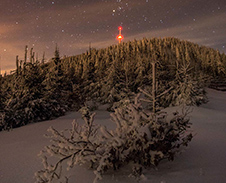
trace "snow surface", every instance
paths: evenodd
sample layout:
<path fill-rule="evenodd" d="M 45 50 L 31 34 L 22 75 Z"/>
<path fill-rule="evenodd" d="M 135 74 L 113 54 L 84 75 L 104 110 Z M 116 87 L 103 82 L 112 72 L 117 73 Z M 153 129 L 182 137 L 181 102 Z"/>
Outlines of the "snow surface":
<path fill-rule="evenodd" d="M 192 130 L 196 134 L 189 146 L 184 152 L 176 157 L 174 161 L 170 162 L 166 161 L 161 161 L 158 170 L 152 169 L 144 171 L 145 178 L 139 182 L 156 183 L 222 183 L 226 183 L 226 92 L 216 91 L 208 88 L 208 93 L 209 103 L 205 104 L 200 107 L 195 107 L 190 115 L 191 121 L 193 123 Z M 49 144 L 49 139 L 44 138 L 43 135 L 47 133 L 47 129 L 52 126 L 59 130 L 71 127 L 71 123 L 73 119 L 78 119 L 79 122 L 82 122 L 80 113 L 72 112 L 64 116 L 54 120 L 37 123 L 18 128 L 8 132 L 0 132 L 0 183 L 30 183 L 35 182 L 34 173 L 38 170 L 42 169 L 41 160 L 36 156 L 44 146 Z M 83 166 L 74 168 L 70 173 L 69 171 L 70 179 L 69 183 L 92 183 L 94 176 L 92 170 L 88 170 Z M 105 175 L 100 183 L 127 182 L 137 182 L 127 176 L 131 172 L 127 167 L 122 170 L 117 172 L 110 171 Z M 106 126 L 111 129 L 115 128 L 115 124 L 111 123 L 109 112 L 98 110 L 96 113 L 95 122 Z M 175 108 L 170 108 L 169 111 L 175 110 Z"/>

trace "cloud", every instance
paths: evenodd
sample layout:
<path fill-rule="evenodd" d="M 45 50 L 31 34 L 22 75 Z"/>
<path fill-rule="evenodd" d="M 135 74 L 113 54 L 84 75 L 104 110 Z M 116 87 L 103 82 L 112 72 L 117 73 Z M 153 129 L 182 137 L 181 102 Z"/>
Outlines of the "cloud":
<path fill-rule="evenodd" d="M 17 54 L 22 58 L 24 55 L 24 46 L 34 47 L 34 51 L 38 52 L 40 56 L 45 50 L 47 58 L 52 58 L 56 43 L 58 43 L 61 55 L 75 55 L 87 50 L 90 42 L 94 48 L 103 48 L 113 44 L 117 44 L 116 36 L 118 33 L 117 27 L 122 24 L 123 28 L 124 41 L 136 39 L 159 37 L 177 37 L 181 39 L 185 39 L 196 43 L 221 49 L 224 43 L 226 24 L 226 17 L 224 9 L 220 9 L 217 7 L 225 3 L 221 0 L 212 1 L 208 0 L 195 1 L 197 0 L 183 1 L 172 0 L 169 4 L 166 0 L 153 1 L 137 0 L 130 1 L 128 0 L 118 1 L 86 0 L 88 1 L 57 0 L 53 5 L 51 1 L 41 0 L 37 1 L 13 0 L 3 5 L 0 1 L 0 54 L 2 57 L 2 67 L 7 68 L 15 68 L 15 58 Z M 217 11 L 213 13 L 212 10 L 214 6 Z"/>

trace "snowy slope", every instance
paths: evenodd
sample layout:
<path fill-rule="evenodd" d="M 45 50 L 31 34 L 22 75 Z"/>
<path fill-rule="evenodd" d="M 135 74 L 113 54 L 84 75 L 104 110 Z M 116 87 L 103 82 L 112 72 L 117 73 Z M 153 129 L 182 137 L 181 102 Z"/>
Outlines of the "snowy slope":
<path fill-rule="evenodd" d="M 161 183 L 191 183 L 222 183 L 226 182 L 226 92 L 222 92 L 209 89 L 208 90 L 209 103 L 205 104 L 200 107 L 195 107 L 191 116 L 191 121 L 193 125 L 192 129 L 196 135 L 190 144 L 189 147 L 172 162 L 165 161 L 160 163 L 157 171 L 153 169 L 144 171 L 146 179 L 140 182 Z M 0 183 L 31 183 L 35 181 L 33 173 L 42 168 L 40 160 L 37 156 L 39 152 L 45 145 L 49 144 L 49 140 L 43 137 L 49 126 L 54 126 L 57 130 L 69 128 L 73 119 L 79 119 L 78 121 L 82 122 L 80 114 L 76 112 L 73 112 L 54 120 L 38 123 L 15 129 L 10 132 L 0 132 Z M 76 167 L 70 182 L 91 183 L 94 177 L 92 171 L 88 170 L 84 167 Z M 132 179 L 127 177 L 129 170 L 128 168 L 124 168 L 121 172 L 108 172 L 108 173 L 101 182 L 113 183 L 114 182 L 136 182 Z M 115 127 L 110 120 L 109 113 L 105 111 L 97 111 L 96 119 L 95 122 L 106 125 L 111 128 Z"/>

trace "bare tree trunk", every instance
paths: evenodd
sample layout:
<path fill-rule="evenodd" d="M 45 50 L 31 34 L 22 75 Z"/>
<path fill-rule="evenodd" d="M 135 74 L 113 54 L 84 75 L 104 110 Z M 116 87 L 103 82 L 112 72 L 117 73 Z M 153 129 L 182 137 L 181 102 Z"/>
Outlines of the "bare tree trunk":
<path fill-rule="evenodd" d="M 152 75 L 153 79 L 152 77 L 153 82 L 152 85 L 152 90 L 153 104 L 153 113 L 157 112 L 156 111 L 156 105 L 155 107 L 156 98 L 156 75 L 155 71 L 156 73 L 155 68 L 155 62 L 152 62 L 152 71 L 153 77 Z"/>
<path fill-rule="evenodd" d="M 27 61 L 27 54 L 28 46 L 26 44 L 25 49 L 25 54 L 24 63 L 28 62 Z"/>

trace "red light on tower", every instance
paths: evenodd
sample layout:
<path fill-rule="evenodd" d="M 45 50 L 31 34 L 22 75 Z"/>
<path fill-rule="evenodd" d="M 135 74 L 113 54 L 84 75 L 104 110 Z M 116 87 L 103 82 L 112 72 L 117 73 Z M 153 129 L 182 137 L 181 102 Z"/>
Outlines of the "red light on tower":
<path fill-rule="evenodd" d="M 122 42 L 120 41 L 124 38 L 123 37 L 122 35 L 118 35 L 117 38 L 119 41 L 120 44 Z"/>
<path fill-rule="evenodd" d="M 118 34 L 117 38 L 119 41 L 120 44 L 122 42 L 120 41 L 124 38 L 123 37 L 121 34 L 122 27 L 120 25 L 118 28 L 119 32 L 119 36 Z"/>

